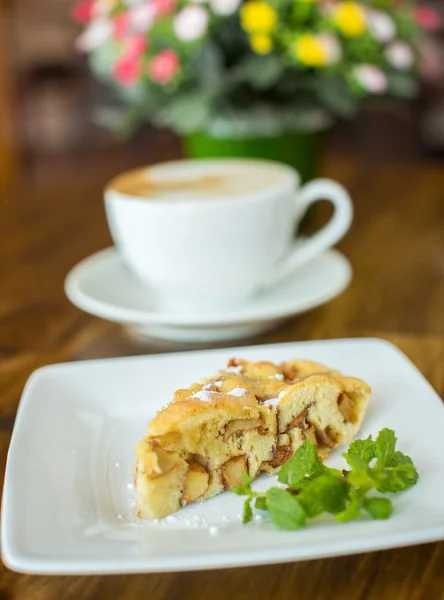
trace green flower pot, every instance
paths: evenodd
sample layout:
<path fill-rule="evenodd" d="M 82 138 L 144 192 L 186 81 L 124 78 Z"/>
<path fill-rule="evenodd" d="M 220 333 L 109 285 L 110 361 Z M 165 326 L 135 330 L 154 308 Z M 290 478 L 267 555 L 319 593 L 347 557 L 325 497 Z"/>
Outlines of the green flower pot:
<path fill-rule="evenodd" d="M 233 139 L 224 137 L 217 138 L 201 133 L 193 134 L 183 138 L 183 145 L 184 153 L 187 158 L 255 158 L 279 161 L 287 164 L 293 167 L 299 172 L 304 183 L 313 178 L 317 175 L 322 148 L 327 130 L 319 131 L 303 133 L 291 133 L 270 137 L 258 137 Z"/>

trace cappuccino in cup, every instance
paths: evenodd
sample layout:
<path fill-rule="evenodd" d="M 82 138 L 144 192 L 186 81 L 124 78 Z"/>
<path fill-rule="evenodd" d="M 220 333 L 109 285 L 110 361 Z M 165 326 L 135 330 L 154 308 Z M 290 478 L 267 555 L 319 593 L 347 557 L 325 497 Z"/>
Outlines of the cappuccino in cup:
<path fill-rule="evenodd" d="M 314 180 L 302 188 L 297 170 L 278 162 L 247 159 L 221 159 L 217 160 L 186 160 L 159 164 L 122 174 L 109 183 L 105 191 L 106 212 L 111 233 L 118 250 L 129 269 L 156 294 L 162 309 L 178 312 L 218 311 L 243 306 L 255 294 L 278 282 L 299 267 L 336 243 L 349 229 L 352 219 L 352 203 L 345 189 L 337 183 L 326 179 Z M 309 206 L 321 199 L 328 199 L 334 206 L 334 214 L 327 225 L 308 239 L 295 239 L 295 229 Z"/>

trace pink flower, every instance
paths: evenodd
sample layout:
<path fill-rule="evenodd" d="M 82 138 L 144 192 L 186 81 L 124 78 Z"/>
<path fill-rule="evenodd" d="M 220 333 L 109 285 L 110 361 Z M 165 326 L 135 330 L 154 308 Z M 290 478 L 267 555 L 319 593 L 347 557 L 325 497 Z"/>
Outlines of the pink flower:
<path fill-rule="evenodd" d="M 207 10 L 201 6 L 193 5 L 188 5 L 179 12 L 175 18 L 173 25 L 177 37 L 182 41 L 192 41 L 201 38 L 206 33 L 209 16 Z"/>
<path fill-rule="evenodd" d="M 124 12 L 126 13 L 121 13 L 116 16 L 113 20 L 113 31 L 115 39 L 119 41 L 123 41 L 130 33 L 130 16 L 128 12 Z"/>
<path fill-rule="evenodd" d="M 387 91 L 388 85 L 388 81 L 384 72 L 379 68 L 373 65 L 362 65 L 354 69 L 354 75 L 357 81 L 366 92 L 376 95 L 382 95 Z"/>
<path fill-rule="evenodd" d="M 156 11 L 159 16 L 163 16 L 171 14 L 175 10 L 176 6 L 176 0 L 153 0 L 153 3 L 156 9 Z"/>
<path fill-rule="evenodd" d="M 119 59 L 116 62 L 113 67 L 113 74 L 117 81 L 122 85 L 128 87 L 132 86 L 138 83 L 142 74 L 142 64 L 140 60 L 135 60 L 130 57 L 129 58 L 124 55 Z"/>
<path fill-rule="evenodd" d="M 431 8 L 423 6 L 417 6 L 414 10 L 415 19 L 419 25 L 426 29 L 434 31 L 439 30 L 441 26 L 441 20 L 439 14 Z"/>
<path fill-rule="evenodd" d="M 128 60 L 135 60 L 139 59 L 146 49 L 148 45 L 148 41 L 144 34 L 136 34 L 131 37 L 128 41 L 124 53 L 124 57 Z"/>
<path fill-rule="evenodd" d="M 73 19 L 80 23 L 85 24 L 89 22 L 93 18 L 94 10 L 94 0 L 83 0 L 74 6 L 71 13 Z"/>
<path fill-rule="evenodd" d="M 149 71 L 154 81 L 161 84 L 168 83 L 177 73 L 179 66 L 179 59 L 177 53 L 172 50 L 163 50 L 156 55 L 152 60 L 149 67 Z"/>

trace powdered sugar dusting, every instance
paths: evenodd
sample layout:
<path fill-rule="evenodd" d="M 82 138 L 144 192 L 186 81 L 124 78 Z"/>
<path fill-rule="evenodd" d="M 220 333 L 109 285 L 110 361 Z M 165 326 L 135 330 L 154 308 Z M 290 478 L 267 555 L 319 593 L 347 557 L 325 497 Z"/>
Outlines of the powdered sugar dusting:
<path fill-rule="evenodd" d="M 278 399 L 282 399 L 285 395 L 287 392 L 287 390 L 283 389 L 285 390 L 283 390 L 280 392 L 278 397 L 280 398 Z"/>
<path fill-rule="evenodd" d="M 276 379 L 281 381 L 284 380 L 284 375 L 281 373 L 277 373 L 272 375 L 271 375 L 267 378 L 272 379 Z"/>
<path fill-rule="evenodd" d="M 274 397 L 276 398 L 272 398 L 268 399 L 261 403 L 264 406 L 271 406 L 276 407 L 279 402 L 279 397 Z"/>
<path fill-rule="evenodd" d="M 211 391 L 203 389 L 197 392 L 196 392 L 189 397 L 191 398 L 195 398 L 200 400 L 204 402 L 211 402 L 213 401 L 215 397 L 214 395 L 218 393 L 218 392 Z"/>
<path fill-rule="evenodd" d="M 248 393 L 247 389 L 243 388 L 235 388 L 229 392 L 228 393 L 228 394 L 233 396 L 240 397 L 247 395 Z"/>
<path fill-rule="evenodd" d="M 241 366 L 230 366 L 226 368 L 226 370 L 227 372 L 235 374 L 241 374 L 243 370 L 243 367 Z"/>
<path fill-rule="evenodd" d="M 193 529 L 208 528 L 209 526 L 207 519 L 195 513 L 188 514 L 185 516 L 182 512 L 177 514 L 173 514 L 166 517 L 164 519 L 158 520 L 159 525 L 164 528 L 169 529 Z"/>

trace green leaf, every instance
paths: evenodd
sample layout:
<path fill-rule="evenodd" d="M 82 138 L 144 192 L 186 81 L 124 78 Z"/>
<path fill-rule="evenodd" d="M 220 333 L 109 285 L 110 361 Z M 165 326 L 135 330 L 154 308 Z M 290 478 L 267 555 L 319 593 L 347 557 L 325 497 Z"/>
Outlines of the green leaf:
<path fill-rule="evenodd" d="M 220 49 L 215 43 L 207 43 L 203 48 L 201 53 L 196 60 L 195 65 L 198 78 L 199 86 L 203 89 L 210 92 L 213 96 L 217 93 L 220 86 L 221 86 L 224 73 L 223 60 Z"/>
<path fill-rule="evenodd" d="M 399 451 L 395 451 L 396 437 L 393 431 L 389 429 L 384 429 L 379 432 L 376 442 L 376 448 L 377 462 L 375 467 L 371 469 L 371 474 L 375 482 L 375 486 L 377 490 L 383 493 L 391 492 L 393 493 L 405 490 L 415 485 L 418 479 L 418 474 L 411 458 Z"/>
<path fill-rule="evenodd" d="M 279 488 L 272 488 L 267 491 L 266 500 L 267 508 L 275 526 L 281 529 L 288 530 L 293 530 L 302 528 L 305 524 L 306 518 L 306 513 L 296 497 L 289 492 Z"/>
<path fill-rule="evenodd" d="M 212 98 L 210 94 L 197 90 L 177 94 L 166 100 L 164 105 L 159 110 L 156 116 L 156 122 L 161 125 L 170 127 L 174 130 L 184 134 L 193 132 L 204 128 L 210 117 Z"/>
<path fill-rule="evenodd" d="M 413 73 L 407 73 L 393 72 L 388 74 L 388 81 L 389 91 L 392 96 L 403 98 L 413 98 L 418 92 L 419 87 L 417 79 Z"/>
<path fill-rule="evenodd" d="M 367 512 L 371 515 L 373 519 L 383 520 L 389 518 L 393 510 L 391 501 L 389 499 L 380 497 L 371 497 L 369 498 L 364 498 L 363 502 L 363 506 Z"/>
<path fill-rule="evenodd" d="M 257 496 L 255 502 L 255 508 L 262 510 L 267 510 L 267 506 L 266 497 L 264 496 Z"/>
<path fill-rule="evenodd" d="M 336 520 L 340 523 L 351 521 L 359 518 L 360 514 L 360 498 L 358 493 L 356 489 L 351 488 L 349 494 L 349 500 L 345 510 L 336 514 Z"/>
<path fill-rule="evenodd" d="M 252 479 L 247 472 L 243 472 L 242 475 L 242 482 L 244 486 L 249 487 L 251 483 Z"/>
<path fill-rule="evenodd" d="M 233 486 L 232 489 L 233 492 L 238 495 L 250 495 L 253 493 L 251 489 L 250 482 L 251 484 L 252 479 L 248 474 L 247 472 L 243 472 L 242 475 L 242 481 L 243 485 L 239 486 Z"/>
<path fill-rule="evenodd" d="M 380 467 L 386 466 L 390 464 L 390 460 L 394 453 L 397 439 L 393 430 L 385 428 L 380 431 L 376 440 L 376 450 L 377 466 Z"/>
<path fill-rule="evenodd" d="M 339 76 L 326 76 L 317 78 L 315 83 L 316 87 L 315 89 L 318 101 L 328 110 L 343 117 L 351 117 L 357 112 L 357 100 L 350 89 L 345 77 Z"/>
<path fill-rule="evenodd" d="M 282 76 L 285 69 L 284 63 L 279 55 L 275 54 L 271 54 L 264 56 L 258 56 L 254 54 L 249 54 L 246 59 L 233 69 L 230 75 L 230 81 L 238 83 L 247 83 L 252 87 L 258 90 L 264 90 L 272 88 Z"/>
<path fill-rule="evenodd" d="M 245 501 L 244 505 L 243 518 L 243 524 L 247 524 L 249 522 L 253 519 L 253 512 L 251 506 L 251 498 L 247 498 Z"/>
<path fill-rule="evenodd" d="M 241 495 L 239 496 L 246 495 L 250 495 L 251 492 L 250 489 L 244 486 L 232 486 L 231 491 L 237 495 Z"/>
<path fill-rule="evenodd" d="M 347 482 L 359 488 L 365 492 L 375 487 L 376 482 L 372 476 L 371 470 L 365 460 L 359 456 L 354 454 L 346 453 L 342 455 L 346 458 L 348 464 L 352 467 L 351 471 L 347 473 Z"/>
<path fill-rule="evenodd" d="M 377 490 L 383 493 L 389 492 L 394 493 L 405 490 L 416 484 L 419 476 L 411 458 L 398 451 L 393 456 L 391 460 L 393 466 L 381 467 L 377 466 L 371 470 L 371 475 L 375 482 L 375 486 Z"/>
<path fill-rule="evenodd" d="M 317 477 L 307 484 L 298 496 L 299 503 L 304 507 L 305 511 L 309 517 L 314 517 L 324 512 L 335 514 L 345 511 L 348 494 L 348 489 L 345 483 L 336 477 L 332 477 L 329 473 Z"/>
<path fill-rule="evenodd" d="M 361 457 L 368 465 L 376 456 L 376 443 L 372 439 L 371 434 L 369 437 L 363 440 L 362 439 L 356 440 L 351 443 L 347 451 L 348 454 L 352 454 Z"/>
<path fill-rule="evenodd" d="M 325 472 L 326 468 L 320 460 L 315 447 L 309 440 L 306 440 L 296 451 L 292 457 L 283 465 L 278 475 L 278 481 L 288 484 L 290 488 L 297 489 L 302 486 L 302 482 L 306 476 L 311 477 Z"/>

